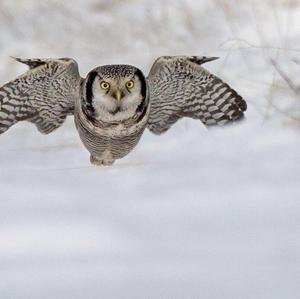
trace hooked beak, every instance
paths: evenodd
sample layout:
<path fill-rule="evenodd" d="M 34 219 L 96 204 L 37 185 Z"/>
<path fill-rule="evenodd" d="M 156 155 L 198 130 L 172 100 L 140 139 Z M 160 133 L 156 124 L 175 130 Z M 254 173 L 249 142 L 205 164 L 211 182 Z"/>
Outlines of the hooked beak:
<path fill-rule="evenodd" d="M 117 89 L 114 94 L 114 96 L 119 102 L 121 100 L 122 96 L 122 94 L 120 90 L 118 89 Z"/>

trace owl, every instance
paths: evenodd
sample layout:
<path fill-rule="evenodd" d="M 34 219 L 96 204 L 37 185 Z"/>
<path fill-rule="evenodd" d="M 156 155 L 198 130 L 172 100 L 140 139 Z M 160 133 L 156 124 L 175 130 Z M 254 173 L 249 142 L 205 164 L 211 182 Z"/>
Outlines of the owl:
<path fill-rule="evenodd" d="M 68 115 L 74 115 L 75 125 L 83 144 L 89 152 L 91 163 L 97 165 L 110 165 L 130 153 L 137 144 L 146 128 L 155 134 L 161 134 L 165 132 L 176 122 L 183 117 L 198 119 L 205 125 L 221 125 L 241 119 L 247 107 L 246 102 L 228 85 L 202 67 L 203 63 L 217 59 L 216 57 L 194 56 L 162 56 L 155 61 L 147 77 L 136 67 L 129 65 L 106 65 L 95 68 L 89 72 L 85 79 L 80 76 L 77 63 L 72 59 L 68 58 L 52 59 L 14 59 L 29 66 L 29 70 L 24 74 L 0 88 L 0 135 L 8 130 L 11 126 L 20 121 L 28 121 L 36 125 L 41 133 L 48 134 L 62 125 Z"/>

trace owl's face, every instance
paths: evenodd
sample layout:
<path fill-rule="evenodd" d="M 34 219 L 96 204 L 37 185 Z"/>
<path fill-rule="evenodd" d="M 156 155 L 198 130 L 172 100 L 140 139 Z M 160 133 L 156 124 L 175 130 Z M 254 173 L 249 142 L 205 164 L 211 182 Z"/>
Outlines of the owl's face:
<path fill-rule="evenodd" d="M 102 66 L 92 71 L 88 76 L 86 86 L 87 98 L 94 111 L 96 117 L 100 117 L 108 113 L 113 116 L 119 113 L 134 112 L 142 101 L 145 99 L 146 93 L 146 80 L 142 72 L 138 69 L 132 66 L 126 65 L 109 65 L 107 66 Z"/>

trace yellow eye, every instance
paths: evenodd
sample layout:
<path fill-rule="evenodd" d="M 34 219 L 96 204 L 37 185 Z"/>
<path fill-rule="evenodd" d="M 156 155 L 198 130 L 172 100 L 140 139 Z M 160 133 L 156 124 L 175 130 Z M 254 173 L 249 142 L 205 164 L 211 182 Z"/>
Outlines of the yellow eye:
<path fill-rule="evenodd" d="M 126 83 L 126 87 L 129 89 L 132 89 L 134 86 L 134 82 L 131 80 Z"/>
<path fill-rule="evenodd" d="M 100 87 L 105 90 L 108 90 L 110 88 L 110 84 L 107 82 L 103 81 L 100 83 Z"/>

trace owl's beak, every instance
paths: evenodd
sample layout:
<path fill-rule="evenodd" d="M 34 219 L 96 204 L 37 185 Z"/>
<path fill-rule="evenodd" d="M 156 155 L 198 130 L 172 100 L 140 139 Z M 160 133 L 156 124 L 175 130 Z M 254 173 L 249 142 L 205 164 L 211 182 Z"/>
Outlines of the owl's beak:
<path fill-rule="evenodd" d="M 123 95 L 122 94 L 120 90 L 118 89 L 117 89 L 114 94 L 114 97 L 119 101 L 120 101 Z"/>

